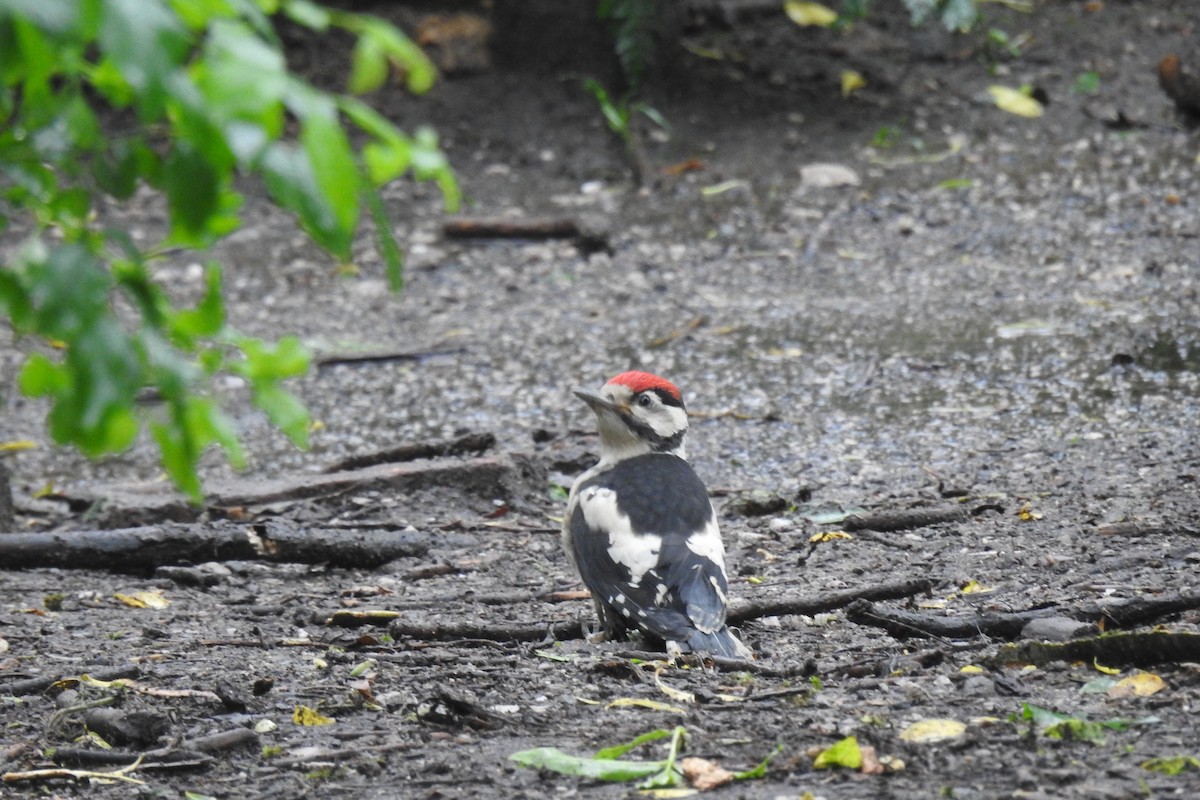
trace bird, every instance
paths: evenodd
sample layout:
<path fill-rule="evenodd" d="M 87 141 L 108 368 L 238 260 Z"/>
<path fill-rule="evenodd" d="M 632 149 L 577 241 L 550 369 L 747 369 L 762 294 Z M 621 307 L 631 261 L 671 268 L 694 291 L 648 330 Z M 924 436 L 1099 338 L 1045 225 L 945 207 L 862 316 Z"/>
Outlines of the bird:
<path fill-rule="evenodd" d="M 685 446 L 688 418 L 681 390 L 673 383 L 649 372 L 627 371 L 613 377 L 596 393 L 578 389 L 573 392 L 596 414 L 601 449 L 599 461 L 576 479 L 570 491 L 561 537 L 566 556 L 591 593 L 601 629 L 598 639 L 624 640 L 632 630 L 651 640 L 662 644 L 672 657 L 688 652 L 748 660 L 754 656 L 726 625 L 728 586 L 721 532 L 706 487 L 686 459 Z"/>

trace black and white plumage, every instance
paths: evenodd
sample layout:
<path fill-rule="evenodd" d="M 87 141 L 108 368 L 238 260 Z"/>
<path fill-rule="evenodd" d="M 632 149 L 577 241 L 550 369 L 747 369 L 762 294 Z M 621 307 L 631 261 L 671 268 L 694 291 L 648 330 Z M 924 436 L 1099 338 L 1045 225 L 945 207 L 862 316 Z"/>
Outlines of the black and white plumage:
<path fill-rule="evenodd" d="M 689 425 L 681 393 L 671 382 L 645 372 L 626 372 L 611 379 L 598 394 L 575 392 L 596 412 L 601 444 L 601 461 L 578 478 L 571 490 L 563 530 L 563 548 L 591 592 L 604 634 L 619 640 L 632 629 L 665 643 L 669 653 L 692 651 L 727 657 L 750 658 L 752 654 L 725 625 L 728 586 L 720 531 L 706 488 L 686 460 L 683 439 Z"/>

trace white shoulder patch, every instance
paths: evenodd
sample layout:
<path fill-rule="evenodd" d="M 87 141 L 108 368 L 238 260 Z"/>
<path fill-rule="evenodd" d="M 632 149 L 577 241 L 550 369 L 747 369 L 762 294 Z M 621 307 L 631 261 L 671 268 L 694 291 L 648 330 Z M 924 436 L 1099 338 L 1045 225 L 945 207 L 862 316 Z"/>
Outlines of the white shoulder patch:
<path fill-rule="evenodd" d="M 686 545 L 690 551 L 701 557 L 705 558 L 717 565 L 723 575 L 725 574 L 724 557 L 724 550 L 717 521 L 712 515 L 705 527 L 701 530 L 691 534 L 686 541 Z"/>
<path fill-rule="evenodd" d="M 607 535 L 609 544 L 607 551 L 611 560 L 629 569 L 631 586 L 638 587 L 645 573 L 657 567 L 663 537 L 653 534 L 640 534 L 635 532 L 628 517 L 619 510 L 615 493 L 611 489 L 592 486 L 581 492 L 579 504 L 588 527 L 597 532 Z"/>

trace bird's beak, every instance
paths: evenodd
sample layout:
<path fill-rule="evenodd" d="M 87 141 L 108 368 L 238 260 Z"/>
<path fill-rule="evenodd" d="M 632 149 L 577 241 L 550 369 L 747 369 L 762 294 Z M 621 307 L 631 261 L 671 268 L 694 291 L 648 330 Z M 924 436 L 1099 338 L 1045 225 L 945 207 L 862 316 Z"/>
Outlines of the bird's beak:
<path fill-rule="evenodd" d="M 580 389 L 576 389 L 573 393 L 591 407 L 597 414 L 603 410 L 608 410 L 619 414 L 627 411 L 624 407 L 613 402 L 609 399 L 588 391 Z"/>

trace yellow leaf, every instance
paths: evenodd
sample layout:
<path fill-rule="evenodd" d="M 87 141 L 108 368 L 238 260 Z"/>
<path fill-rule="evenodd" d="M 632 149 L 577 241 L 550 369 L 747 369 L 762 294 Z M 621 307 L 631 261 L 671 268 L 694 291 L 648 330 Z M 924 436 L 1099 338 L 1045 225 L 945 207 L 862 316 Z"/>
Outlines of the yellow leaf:
<path fill-rule="evenodd" d="M 310 707 L 300 705 L 295 707 L 293 714 L 293 720 L 297 725 L 306 726 L 320 726 L 334 724 L 337 720 L 325 716 Z"/>
<path fill-rule="evenodd" d="M 696 699 L 693 693 L 678 689 L 670 686 L 660 679 L 661 668 L 655 670 L 653 678 L 656 685 L 663 693 L 671 699 L 677 702 L 688 703 L 694 703 Z"/>
<path fill-rule="evenodd" d="M 967 674 L 981 674 L 985 671 L 983 668 L 977 665 L 966 665 L 960 668 L 960 673 Z"/>
<path fill-rule="evenodd" d="M 113 681 L 105 681 L 94 678 L 88 674 L 84 673 L 79 677 L 79 683 L 89 685 L 98 688 L 110 688 L 127 686 L 130 682 L 128 679 L 117 679 Z"/>
<path fill-rule="evenodd" d="M 834 24 L 838 18 L 838 13 L 819 3 L 800 0 L 787 0 L 784 5 L 785 12 L 791 21 L 800 26 L 813 26 L 828 27 Z"/>
<path fill-rule="evenodd" d="M 841 74 L 841 90 L 843 97 L 848 97 L 854 92 L 866 87 L 867 83 L 861 73 L 853 70 L 843 70 Z"/>
<path fill-rule="evenodd" d="M 1157 674 L 1144 672 L 1140 672 L 1135 674 L 1125 677 L 1109 688 L 1107 693 L 1109 697 L 1117 698 L 1130 696 L 1143 697 L 1152 695 L 1166 688 L 1164 680 Z"/>
<path fill-rule="evenodd" d="M 924 719 L 909 725 L 900 735 L 900 740 L 916 743 L 930 743 L 954 739 L 964 735 L 966 728 L 965 724 L 955 720 L 947 719 Z"/>
<path fill-rule="evenodd" d="M 1094 658 L 1093 663 L 1096 670 L 1108 675 L 1117 675 L 1121 673 L 1121 669 L 1103 666 L 1099 663 L 1097 658 Z"/>
<path fill-rule="evenodd" d="M 855 770 L 860 769 L 862 765 L 862 752 L 855 736 L 851 736 L 843 739 L 817 754 L 812 766 L 816 769 L 824 769 L 834 767 L 842 767 Z"/>
<path fill-rule="evenodd" d="M 812 535 L 809 540 L 810 543 L 818 543 L 839 540 L 852 540 L 854 537 L 850 534 L 843 531 L 829 531 L 827 532 L 819 532 Z"/>
<path fill-rule="evenodd" d="M 38 445 L 34 442 L 29 440 L 12 440 L 14 441 L 0 442 L 0 452 L 12 452 L 25 450 L 36 449 Z"/>
<path fill-rule="evenodd" d="M 128 606 L 135 608 L 165 609 L 170 605 L 170 600 L 164 596 L 162 590 L 157 589 L 146 591 L 139 591 L 128 594 L 116 593 L 114 597 Z"/>
<path fill-rule="evenodd" d="M 1021 90 L 997 85 L 989 87 L 988 90 L 998 108 L 1012 114 L 1029 118 L 1040 117 L 1044 111 L 1042 104 L 1027 93 Z"/>
<path fill-rule="evenodd" d="M 1028 504 L 1024 504 L 1018 512 L 1019 519 L 1024 522 L 1033 521 L 1042 519 L 1042 514 L 1032 511 Z"/>
<path fill-rule="evenodd" d="M 960 591 L 964 594 L 983 593 L 988 593 L 994 591 L 994 588 L 985 586 L 980 584 L 974 580 L 969 580 L 966 584 L 962 586 Z"/>
<path fill-rule="evenodd" d="M 638 707 L 656 711 L 660 711 L 684 715 L 688 712 L 683 708 L 652 700 L 639 698 L 619 698 L 609 703 L 606 708 Z"/>

